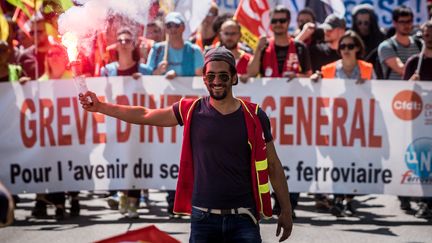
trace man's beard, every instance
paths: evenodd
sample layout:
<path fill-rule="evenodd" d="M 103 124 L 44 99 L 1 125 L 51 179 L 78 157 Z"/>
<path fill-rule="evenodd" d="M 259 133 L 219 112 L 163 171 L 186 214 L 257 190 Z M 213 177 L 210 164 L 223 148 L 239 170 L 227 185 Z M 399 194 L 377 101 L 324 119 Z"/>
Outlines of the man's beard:
<path fill-rule="evenodd" d="M 225 89 L 224 90 L 222 94 L 221 95 L 217 95 L 214 93 L 212 87 L 215 85 L 209 84 L 208 83 L 207 88 L 209 92 L 210 97 L 216 100 L 222 100 L 226 98 L 228 91 L 227 93 L 227 89 L 225 85 L 224 86 Z"/>
<path fill-rule="evenodd" d="M 276 36 L 283 36 L 287 34 L 288 33 L 282 30 L 275 30 L 277 31 L 273 30 L 273 34 Z"/>
<path fill-rule="evenodd" d="M 222 94 L 218 96 L 213 93 L 211 89 L 209 91 L 210 97 L 216 100 L 221 100 L 225 99 L 227 95 L 227 91 L 225 89 Z"/>

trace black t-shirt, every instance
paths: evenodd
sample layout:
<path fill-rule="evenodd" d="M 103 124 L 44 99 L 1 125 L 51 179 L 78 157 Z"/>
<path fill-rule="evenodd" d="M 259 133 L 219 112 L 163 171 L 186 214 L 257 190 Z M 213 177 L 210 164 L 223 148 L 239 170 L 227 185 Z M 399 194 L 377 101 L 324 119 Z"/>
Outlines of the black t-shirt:
<path fill-rule="evenodd" d="M 432 58 L 428 58 L 423 56 L 423 59 L 421 64 L 420 73 L 420 80 L 425 80 L 432 81 Z M 419 59 L 419 55 L 415 55 L 411 57 L 410 57 L 405 65 L 406 65 L 403 78 L 404 80 L 408 80 L 415 72 L 416 71 Z"/>
<path fill-rule="evenodd" d="M 206 208 L 223 209 L 244 207 L 255 208 L 251 180 L 251 170 L 250 163 L 251 155 L 247 137 L 247 130 L 242 107 L 230 114 L 223 115 L 210 105 L 209 96 L 202 99 L 197 103 L 192 116 L 190 135 L 194 165 L 194 187 L 192 201 L 192 205 Z M 260 109 L 258 113 L 263 129 L 266 143 L 273 140 L 270 130 L 270 123 L 266 114 Z M 179 112 L 179 107 L 177 102 L 173 107 L 175 114 L 180 125 L 183 125 Z"/>
<path fill-rule="evenodd" d="M 340 59 L 340 57 L 336 50 L 331 49 L 326 43 L 318 43 L 320 44 L 311 45 L 310 48 L 310 58 L 312 66 L 312 72 L 314 72 L 318 70 L 321 70 L 321 67 L 325 65 Z"/>
<path fill-rule="evenodd" d="M 300 69 L 300 73 L 305 73 L 311 69 L 311 62 L 308 49 L 303 43 L 296 41 L 294 41 L 295 46 L 299 61 L 301 70 Z M 283 67 L 285 60 L 287 57 L 289 46 L 281 46 L 275 45 L 275 50 L 277 58 L 278 63 L 278 67 L 279 73 L 282 73 Z M 261 58 L 260 74 L 263 76 L 265 72 L 263 68 L 263 59 L 265 50 L 264 48 Z"/>
<path fill-rule="evenodd" d="M 283 73 L 283 68 L 285 61 L 286 57 L 287 59 L 287 54 L 289 47 L 290 46 L 281 46 L 275 45 L 275 50 L 277 58 L 278 66 L 279 73 Z"/>
<path fill-rule="evenodd" d="M 138 65 L 136 62 L 136 64 L 129 68 L 124 70 L 121 70 L 117 69 L 117 75 L 120 76 L 129 76 L 133 74 L 138 72 Z"/>

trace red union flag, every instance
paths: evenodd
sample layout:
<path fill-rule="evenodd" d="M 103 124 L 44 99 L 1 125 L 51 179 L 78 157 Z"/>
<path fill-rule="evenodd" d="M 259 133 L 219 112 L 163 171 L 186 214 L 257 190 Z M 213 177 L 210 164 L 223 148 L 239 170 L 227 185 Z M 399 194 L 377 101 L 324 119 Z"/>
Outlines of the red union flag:
<path fill-rule="evenodd" d="M 250 47 L 255 48 L 260 35 L 266 35 L 268 31 L 269 23 L 269 13 L 270 9 L 267 0 L 241 0 L 234 16 L 234 19 L 236 19 L 242 27 L 241 29 L 242 35 L 242 41 L 246 42 Z"/>
<path fill-rule="evenodd" d="M 154 225 L 151 225 L 146 227 L 135 230 L 131 230 L 125 233 L 102 240 L 94 242 L 96 243 L 116 243 L 120 242 L 139 243 L 179 243 L 181 242 L 166 233 L 161 231 Z"/>

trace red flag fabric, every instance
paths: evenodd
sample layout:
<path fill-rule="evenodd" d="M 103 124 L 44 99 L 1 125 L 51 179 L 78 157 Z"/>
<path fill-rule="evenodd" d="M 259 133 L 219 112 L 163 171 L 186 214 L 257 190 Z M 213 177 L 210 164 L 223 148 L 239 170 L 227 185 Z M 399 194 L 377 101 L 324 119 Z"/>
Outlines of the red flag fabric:
<path fill-rule="evenodd" d="M 129 242 L 140 242 L 163 243 L 181 243 L 178 240 L 161 231 L 153 225 L 146 227 L 135 230 L 129 231 L 126 233 L 111 237 L 110 238 L 95 242 L 96 243 L 106 243 Z"/>
<path fill-rule="evenodd" d="M 13 17 L 12 20 L 16 22 L 19 28 L 29 37 L 31 37 L 30 33 L 28 32 L 30 31 L 29 27 L 26 26 L 27 21 L 29 20 L 29 16 L 20 8 L 17 7 L 16 9 Z M 29 14 L 32 15 L 34 14 L 34 9 L 31 7 L 23 3 L 24 7 Z"/>
<path fill-rule="evenodd" d="M 270 8 L 267 0 L 241 0 L 235 13 L 234 18 L 238 21 L 241 26 L 242 37 L 242 41 L 246 42 L 250 46 L 255 49 L 259 36 L 267 34 L 269 26 L 269 16 Z"/>

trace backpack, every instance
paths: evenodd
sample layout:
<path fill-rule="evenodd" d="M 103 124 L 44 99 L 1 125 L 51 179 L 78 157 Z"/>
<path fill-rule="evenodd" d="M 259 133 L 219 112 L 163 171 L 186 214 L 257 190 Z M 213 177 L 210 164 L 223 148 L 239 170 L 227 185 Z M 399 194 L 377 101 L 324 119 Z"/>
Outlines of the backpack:
<path fill-rule="evenodd" d="M 389 67 L 385 73 L 384 72 L 381 65 L 381 60 L 379 59 L 378 52 L 378 47 L 369 53 L 369 55 L 364 59 L 367 61 L 373 64 L 375 73 L 378 79 L 388 79 L 392 70 Z M 396 54 L 397 54 L 397 48 L 395 43 L 391 38 L 387 38 L 389 39 L 383 40 L 388 42 Z M 414 41 L 420 52 L 422 48 L 422 43 L 419 39 L 414 37 Z"/>

